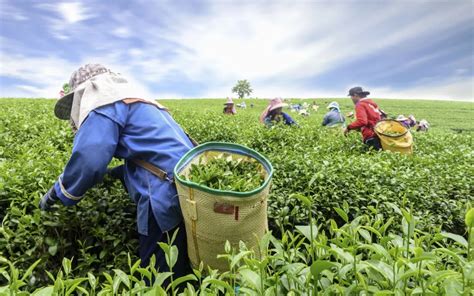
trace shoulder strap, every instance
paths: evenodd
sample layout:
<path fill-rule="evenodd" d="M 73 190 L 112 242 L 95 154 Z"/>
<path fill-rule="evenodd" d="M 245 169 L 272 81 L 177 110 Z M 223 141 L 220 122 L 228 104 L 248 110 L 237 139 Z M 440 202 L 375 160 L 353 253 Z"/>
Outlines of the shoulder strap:
<path fill-rule="evenodd" d="M 166 107 L 156 101 L 152 100 L 146 100 L 139 98 L 127 98 L 122 100 L 125 104 L 132 104 L 137 102 L 141 102 L 153 105 L 162 110 L 169 111 Z"/>
<path fill-rule="evenodd" d="M 132 162 L 141 167 L 147 170 L 159 178 L 164 181 L 167 181 L 173 184 L 174 180 L 170 179 L 167 173 L 161 169 L 153 165 L 146 161 L 139 159 L 132 159 Z"/>
<path fill-rule="evenodd" d="M 193 145 L 195 147 L 199 145 L 199 143 L 190 136 L 184 129 L 184 128 L 181 127 L 183 131 L 189 139 Z"/>
<path fill-rule="evenodd" d="M 168 181 L 172 183 L 175 181 L 169 178 L 167 172 L 161 169 L 146 161 L 139 159 L 132 159 L 132 162 L 141 167 L 147 170 L 159 178 L 164 181 Z M 160 109 L 169 112 L 169 110 L 165 107 L 159 103 L 155 101 L 150 101 L 137 98 L 127 98 L 122 101 L 126 104 L 132 104 L 137 102 L 141 102 L 150 104 L 154 105 Z M 189 139 L 194 146 L 199 146 L 198 142 L 196 141 L 183 129 L 183 131 Z"/>
<path fill-rule="evenodd" d="M 126 104 L 132 104 L 137 102 L 141 102 L 151 104 L 159 108 L 160 109 L 165 111 L 169 113 L 169 109 L 159 103 L 155 101 L 151 101 L 145 100 L 138 98 L 129 98 L 121 100 Z M 200 144 L 196 141 L 181 127 L 191 142 L 194 146 L 195 147 L 199 145 Z"/>

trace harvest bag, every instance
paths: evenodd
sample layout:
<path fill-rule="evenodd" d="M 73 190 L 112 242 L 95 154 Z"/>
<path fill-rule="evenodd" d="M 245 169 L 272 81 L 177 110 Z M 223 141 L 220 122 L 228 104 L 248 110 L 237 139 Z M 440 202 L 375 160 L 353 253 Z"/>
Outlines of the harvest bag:
<path fill-rule="evenodd" d="M 383 150 L 387 150 L 395 152 L 399 152 L 403 154 L 412 154 L 413 146 L 413 140 L 411 132 L 404 125 L 399 122 L 395 120 L 390 119 L 386 119 L 378 122 L 375 126 L 374 129 L 376 133 L 380 139 L 382 146 Z"/>
<path fill-rule="evenodd" d="M 225 254 L 224 246 L 227 239 L 235 247 L 241 241 L 245 242 L 248 248 L 253 248 L 257 252 L 259 241 L 268 229 L 267 216 L 267 199 L 269 192 L 273 169 L 269 161 L 264 157 L 255 151 L 243 146 L 229 143 L 210 142 L 194 148 L 186 153 L 175 166 L 174 175 L 181 208 L 184 218 L 187 236 L 188 252 L 193 267 L 198 268 L 201 261 L 209 267 L 223 271 L 228 270 L 228 263 L 226 259 L 217 259 L 218 254 Z M 242 159 L 256 159 L 262 166 L 262 171 L 256 173 L 263 173 L 265 177 L 264 182 L 260 187 L 248 192 L 225 191 L 214 189 L 183 179 L 181 175 L 188 176 L 191 164 L 205 163 L 223 153 L 227 157 L 231 156 L 233 160 Z"/>

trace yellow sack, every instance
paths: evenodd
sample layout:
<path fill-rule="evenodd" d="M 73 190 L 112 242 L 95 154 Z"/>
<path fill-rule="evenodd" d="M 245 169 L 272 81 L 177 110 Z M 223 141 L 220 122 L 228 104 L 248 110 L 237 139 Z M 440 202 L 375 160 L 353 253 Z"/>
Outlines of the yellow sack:
<path fill-rule="evenodd" d="M 391 119 L 390 119 L 380 121 L 375 125 L 374 129 L 376 133 L 380 139 L 383 150 L 387 150 L 395 152 L 399 152 L 403 154 L 412 154 L 413 148 L 413 138 L 411 133 L 409 129 L 399 122 Z"/>
<path fill-rule="evenodd" d="M 201 262 L 210 267 L 222 271 L 228 270 L 229 264 L 227 260 L 222 258 L 218 259 L 218 255 L 225 254 L 225 241 L 229 241 L 233 247 L 238 247 L 239 241 L 243 241 L 249 249 L 253 249 L 258 256 L 258 243 L 268 229 L 267 214 L 267 199 L 269 192 L 273 169 L 269 161 L 264 157 L 255 151 L 240 145 L 228 143 L 211 142 L 195 147 L 182 157 L 175 167 L 174 174 L 180 205 L 183 215 L 186 229 L 188 250 L 188 254 L 193 267 L 198 268 Z M 201 157 L 204 163 L 224 153 L 228 157 L 235 159 L 255 159 L 262 165 L 260 173 L 266 177 L 262 186 L 251 191 L 245 192 L 226 191 L 214 189 L 194 183 L 180 176 L 187 176 L 192 163 L 198 164 Z"/>

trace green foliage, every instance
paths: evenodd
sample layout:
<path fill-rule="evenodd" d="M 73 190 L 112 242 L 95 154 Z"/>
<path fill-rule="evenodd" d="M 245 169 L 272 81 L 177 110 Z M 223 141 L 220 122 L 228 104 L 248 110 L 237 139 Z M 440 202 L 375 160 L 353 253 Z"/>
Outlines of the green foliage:
<path fill-rule="evenodd" d="M 96 274 L 115 267 L 122 269 L 126 267 L 128 253 L 135 254 L 138 247 L 138 236 L 135 231 L 136 215 L 135 207 L 119 184 L 108 180 L 89 191 L 83 201 L 74 207 L 55 206 L 52 212 L 41 212 L 37 206 L 41 197 L 54 184 L 62 170 L 71 152 L 73 135 L 65 121 L 56 120 L 52 116 L 54 101 L 31 101 L 27 103 L 21 100 L 0 100 L 1 109 L 0 124 L 0 215 L 2 222 L 0 229 L 0 255 L 12 261 L 19 270 L 25 270 L 40 258 L 41 260 L 28 284 L 33 288 L 50 281 L 43 270 L 54 271 L 60 269 L 63 257 L 74 258 L 76 275 L 85 277 L 90 270 Z"/>
<path fill-rule="evenodd" d="M 241 99 L 245 97 L 245 96 L 249 96 L 253 91 L 253 90 L 250 85 L 250 84 L 251 83 L 246 80 L 238 80 L 236 85 L 232 88 L 232 92 L 235 93 L 237 93 L 239 98 Z"/>
<path fill-rule="evenodd" d="M 70 87 L 68 83 L 64 83 L 62 87 L 62 89 L 64 92 L 66 94 L 70 92 Z"/>
<path fill-rule="evenodd" d="M 327 231 L 323 231 L 311 238 L 288 230 L 278 239 L 269 232 L 262 239 L 257 250 L 248 250 L 243 242 L 237 249 L 226 244 L 226 253 L 219 256 L 229 262 L 229 271 L 221 272 L 212 269 L 204 270 L 202 265 L 191 274 L 178 278 L 173 278 L 173 272 L 158 272 L 154 267 L 154 257 L 149 267 L 139 268 L 139 261 L 133 263 L 128 257 L 128 267 L 124 270 L 114 268 L 112 272 L 104 272 L 99 278 L 90 273 L 85 277 L 74 276 L 72 261 L 64 258 L 59 271 L 54 275 L 48 271 L 50 285 L 35 289 L 32 295 L 75 295 L 81 293 L 85 295 L 214 295 L 222 294 L 229 295 L 243 294 L 248 295 L 350 295 L 354 294 L 397 295 L 468 295 L 474 288 L 474 261 L 467 260 L 467 246 L 463 244 L 451 244 L 448 237 L 422 231 L 417 228 L 418 218 L 409 211 L 395 206 L 402 220 L 413 226 L 412 230 L 401 233 L 386 232 L 385 225 L 386 217 L 375 211 L 368 215 L 359 216 L 340 227 L 333 223 Z M 27 294 L 27 281 L 32 278 L 31 274 L 37 267 L 39 260 L 22 273 L 10 260 L 0 257 L 0 273 L 7 281 L 7 285 L 0 288 L 0 295 L 5 295 L 9 292 L 16 295 Z M 177 249 L 169 244 L 159 243 L 166 255 L 166 261 L 172 270 L 177 257 Z M 144 279 L 153 280 L 153 285 L 147 286 Z"/>
<path fill-rule="evenodd" d="M 231 155 L 226 155 L 223 153 L 205 162 L 203 161 L 203 157 L 200 158 L 198 164 L 191 164 L 191 167 L 187 176 L 183 175 L 181 176 L 182 178 L 207 187 L 215 189 L 240 192 L 244 192 L 251 191 L 260 187 L 266 178 L 262 171 L 263 169 L 262 165 L 254 159 L 245 160 L 241 158 L 234 160 Z"/>
<path fill-rule="evenodd" d="M 221 100 L 176 100 L 164 102 L 175 118 L 198 142 L 219 141 L 239 143 L 264 154 L 271 162 L 275 170 L 268 205 L 269 223 L 273 233 L 262 240 L 260 250 L 228 249 L 230 271 L 222 273 L 201 268 L 188 277 L 170 281 L 174 286 L 158 287 L 173 274 L 156 272 L 152 267 L 141 268 L 137 260 L 136 211 L 120 183 L 107 180 L 90 190 L 79 204 L 73 207 L 55 206 L 55 211 L 44 213 L 37 208 L 38 201 L 59 176 L 70 154 L 73 137 L 66 122 L 53 118 L 54 101 L 1 99 L 0 104 L 0 270 L 0 295 L 35 293 L 39 295 L 100 295 L 123 294 L 162 295 L 185 292 L 192 295 L 234 294 L 239 286 L 241 294 L 264 294 L 269 295 L 314 293 L 327 294 L 414 294 L 459 295 L 473 288 L 474 280 L 474 213 L 469 205 L 474 199 L 473 179 L 472 120 L 474 113 L 471 103 L 403 101 L 376 101 L 389 113 L 414 114 L 418 119 L 427 118 L 432 127 L 428 133 L 414 133 L 415 147 L 412 157 L 386 152 L 366 152 L 356 132 L 345 139 L 338 131 L 320 127 L 324 112 L 323 108 L 307 117 L 289 113 L 301 126 L 297 129 L 278 126 L 268 129 L 258 123 L 258 116 L 268 102 L 261 100 L 250 100 L 256 107 L 241 110 L 233 117 L 221 115 Z M 348 111 L 354 107 L 348 99 L 339 101 L 342 109 Z M 172 264 L 177 251 L 169 247 L 167 261 Z M 157 286 L 147 287 L 144 281 L 153 279 Z M 316 103 L 324 106 L 331 101 L 318 99 Z"/>
<path fill-rule="evenodd" d="M 387 203 L 391 202 L 399 206 L 412 205 L 416 214 L 421 217 L 420 227 L 424 229 L 442 226 L 444 230 L 461 235 L 464 231 L 463 211 L 465 203 L 473 200 L 474 190 L 470 180 L 474 178 L 472 142 L 472 134 L 468 132 L 458 134 L 449 130 L 433 128 L 427 133 L 414 133 L 414 154 L 410 156 L 387 152 L 375 153 L 366 153 L 357 132 L 346 138 L 337 130 L 330 130 L 320 127 L 324 111 L 313 112 L 309 117 L 299 117 L 294 113 L 289 113 L 301 126 L 297 129 L 277 126 L 268 130 L 257 121 L 258 116 L 268 102 L 260 100 L 252 100 L 256 107 L 239 111 L 237 115 L 231 117 L 220 115 L 219 101 L 211 100 L 200 102 L 201 109 L 195 110 L 196 103 L 193 99 L 163 102 L 169 107 L 177 121 L 200 143 L 211 141 L 233 142 L 247 146 L 265 155 L 271 162 L 275 170 L 269 203 L 270 226 L 276 231 L 282 227 L 290 229 L 296 224 L 306 224 L 310 218 L 302 210 L 303 202 L 287 198 L 293 194 L 302 194 L 314 200 L 312 208 L 314 218 L 323 222 L 332 218 L 339 223 L 345 222 L 335 209 L 340 207 L 344 201 L 349 204 L 348 218 L 369 212 L 371 207 L 376 207 L 388 215 L 394 211 Z M 341 108 L 354 108 L 349 99 L 340 103 Z M 385 106 L 395 103 L 381 103 L 386 112 L 399 113 Z M 398 101 L 405 105 L 413 104 L 418 111 L 419 102 Z M 325 105 L 325 101 L 316 100 L 317 104 Z M 440 102 L 428 102 L 437 107 Z"/>

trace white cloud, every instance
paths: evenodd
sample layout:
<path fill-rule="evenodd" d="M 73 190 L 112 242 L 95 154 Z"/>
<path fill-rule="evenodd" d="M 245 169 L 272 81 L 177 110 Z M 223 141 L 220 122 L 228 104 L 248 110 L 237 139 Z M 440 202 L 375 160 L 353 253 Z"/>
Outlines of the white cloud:
<path fill-rule="evenodd" d="M 76 64 L 60 58 L 55 57 L 37 58 L 27 57 L 17 54 L 13 55 L 2 53 L 1 55 L 2 63 L 0 69 L 0 76 L 16 79 L 25 82 L 0 87 L 0 97 L 36 97 L 55 98 L 64 83 L 69 81 L 72 72 L 82 65 L 89 63 L 100 63 L 105 65 L 114 71 L 120 73 L 125 76 L 137 93 L 148 97 L 153 98 L 154 94 L 150 92 L 147 86 L 135 78 L 137 75 L 133 72 L 129 66 L 122 64 L 117 55 L 113 54 L 101 56 L 90 56 L 84 57 L 80 63 Z"/>
<path fill-rule="evenodd" d="M 433 84 L 423 84 L 408 88 L 397 88 L 385 86 L 373 87 L 367 86 L 371 93 L 371 97 L 375 98 L 402 99 L 448 100 L 452 100 L 469 101 L 474 102 L 474 77 L 447 81 L 443 83 Z M 306 87 L 297 86 L 289 84 L 280 85 L 276 84 L 273 85 L 265 84 L 260 85 L 256 84 L 252 86 L 255 90 L 251 97 L 266 98 L 280 97 L 287 98 L 337 98 L 346 97 L 348 89 L 358 84 L 356 83 L 341 89 Z M 221 87 L 207 91 L 200 97 L 211 98 L 222 98 L 228 93 L 230 88 Z M 236 97 L 232 94 L 231 96 Z"/>
<path fill-rule="evenodd" d="M 455 74 L 458 75 L 463 75 L 469 73 L 469 69 L 467 68 L 459 68 L 455 70 Z"/>
<path fill-rule="evenodd" d="M 88 13 L 88 10 L 84 7 L 82 3 L 78 2 L 64 2 L 53 5 L 56 10 L 65 21 L 70 24 L 73 24 L 87 19 L 93 17 L 93 15 Z"/>
<path fill-rule="evenodd" d="M 27 57 L 17 54 L 11 54 L 1 53 L 2 64 L 0 70 L 0 76 L 8 77 L 25 82 L 3 87 L 2 85 L 0 96 L 17 97 L 57 97 L 58 92 L 64 82 L 69 80 L 71 73 L 74 69 L 74 65 L 65 60 L 54 57 L 36 58 Z"/>
<path fill-rule="evenodd" d="M 474 102 L 474 77 L 466 78 L 455 81 L 449 81 L 434 85 L 419 85 L 411 88 L 401 89 L 396 89 L 389 87 L 378 87 L 371 90 L 371 94 L 373 97 L 388 98 L 413 99 L 447 100 L 457 100 Z"/>
<path fill-rule="evenodd" d="M 65 60 L 54 57 L 35 58 L 22 56 L 17 54 L 8 54 L 2 53 L 2 65 L 0 68 L 0 76 L 10 77 L 20 79 L 35 84 L 50 83 L 56 81 L 60 84 L 70 76 L 73 67 L 72 63 Z"/>
<path fill-rule="evenodd" d="M 0 18 L 2 22 L 6 20 L 25 21 L 29 19 L 23 11 L 22 11 L 18 8 L 4 1 L 0 1 Z"/>
<path fill-rule="evenodd" d="M 217 89 L 223 84 L 231 85 L 238 79 L 246 78 L 254 82 L 267 82 L 296 80 L 322 74 L 341 65 L 395 45 L 412 42 L 421 36 L 441 34 L 473 17 L 464 6 L 447 6 L 443 9 L 425 11 L 423 6 L 408 7 L 399 1 L 373 7 L 370 11 L 370 17 L 359 19 L 354 15 L 353 6 L 340 2 L 333 4 L 315 2 L 297 3 L 290 6 L 287 2 L 279 2 L 250 4 L 246 2 L 233 5 L 229 2 L 212 2 L 206 13 L 197 15 L 174 10 L 167 10 L 162 20 L 169 25 L 169 30 L 153 29 L 143 31 L 141 35 L 148 49 L 148 55 L 153 59 L 148 59 L 142 56 L 129 62 L 143 68 L 148 78 L 158 81 L 173 71 L 181 73 L 192 81 L 205 81 L 211 89 Z M 173 56 L 164 60 L 160 58 L 164 39 L 176 44 Z M 412 67 L 440 54 L 435 53 L 430 57 L 423 57 L 411 63 Z M 407 12 L 410 8 L 411 17 L 401 20 Z"/>
<path fill-rule="evenodd" d="M 196 91 L 195 96 L 204 97 L 222 97 L 229 93 L 237 79 L 249 79 L 254 87 L 256 97 L 343 97 L 347 90 L 313 87 L 299 82 L 309 77 L 317 77 L 348 63 L 402 44 L 409 46 L 420 46 L 419 38 L 431 42 L 430 37 L 446 36 L 473 18 L 467 2 L 462 5 L 452 5 L 443 2 L 431 3 L 388 2 L 381 4 L 369 1 L 358 3 L 347 1 L 290 3 L 285 1 L 261 2 L 238 2 L 212 1 L 199 13 L 171 4 L 148 2 L 141 9 L 159 12 L 159 24 L 146 13 L 141 14 L 133 9 L 122 11 L 111 9 L 107 13 L 107 19 L 100 23 L 100 29 L 86 26 L 86 20 L 98 16 L 101 8 L 99 4 L 87 6 L 78 2 L 62 2 L 58 4 L 40 4 L 39 7 L 55 14 L 45 16 L 52 32 L 57 39 L 65 39 L 77 36 L 88 36 L 77 43 L 94 50 L 84 50 L 85 56 L 91 52 L 101 54 L 79 57 L 82 63 L 96 61 L 136 79 L 136 83 L 144 91 L 148 91 L 147 84 L 151 86 L 170 77 L 183 77 L 187 80 L 180 89 L 165 93 L 148 95 L 180 97 L 179 92 L 185 93 L 186 83 L 190 82 L 206 86 Z M 46 94 L 62 84 L 80 64 L 53 57 L 33 58 L 13 54 L 14 50 L 8 50 L 1 58 L 0 75 L 17 78 L 27 81 L 17 90 Z M 414 97 L 433 95 L 437 98 L 472 98 L 471 78 L 464 82 L 463 77 L 472 70 L 472 61 L 465 66 L 455 66 L 452 75 L 456 76 L 456 81 L 448 79 L 434 86 L 431 77 L 419 77 L 418 86 L 406 90 L 379 86 L 381 96 L 401 97 L 410 95 Z M 450 52 L 449 48 L 405 61 L 395 71 L 406 72 Z M 141 40 L 130 47 L 125 44 L 130 36 Z M 375 74 L 378 78 L 388 75 L 388 71 L 380 74 Z M 121 39 L 115 38 L 110 39 L 110 32 Z M 370 6 L 368 10 L 364 10 L 364 5 Z M 9 69 L 5 75 L 3 68 Z M 23 86 L 39 87 L 34 89 Z"/>
<path fill-rule="evenodd" d="M 25 21 L 29 19 L 29 18 L 24 15 L 20 13 L 12 15 L 13 19 L 14 19 L 18 21 Z"/>
<path fill-rule="evenodd" d="M 133 57 L 139 57 L 143 56 L 144 53 L 143 50 L 141 50 L 137 48 L 133 48 L 128 51 L 128 54 Z"/>
<path fill-rule="evenodd" d="M 131 36 L 131 34 L 130 30 L 126 27 L 120 27 L 118 28 L 114 29 L 112 33 L 116 36 L 122 38 L 127 38 Z"/>
<path fill-rule="evenodd" d="M 58 3 L 51 4 L 47 3 L 43 3 L 36 5 L 36 7 L 53 13 L 52 15 L 49 14 L 44 16 L 49 27 L 52 35 L 58 39 L 63 40 L 71 39 L 69 35 L 73 28 L 78 25 L 82 22 L 88 19 L 96 17 L 95 13 L 92 13 L 90 8 L 86 8 L 81 2 L 62 2 Z"/>
<path fill-rule="evenodd" d="M 41 88 L 29 85 L 23 85 L 19 84 L 21 85 L 17 85 L 13 86 L 20 90 L 23 90 L 29 93 L 39 93 L 43 90 Z"/>

